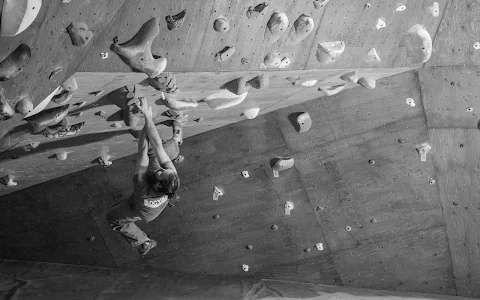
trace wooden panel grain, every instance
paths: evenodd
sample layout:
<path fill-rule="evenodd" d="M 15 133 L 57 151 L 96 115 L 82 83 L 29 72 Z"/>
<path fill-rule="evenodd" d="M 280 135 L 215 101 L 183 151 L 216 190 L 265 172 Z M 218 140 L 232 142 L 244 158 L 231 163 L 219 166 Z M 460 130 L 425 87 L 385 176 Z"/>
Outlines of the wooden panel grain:
<path fill-rule="evenodd" d="M 478 145 L 480 138 L 478 130 L 466 129 L 430 129 L 429 133 L 431 139 L 433 151 L 432 155 L 435 165 L 439 191 L 446 227 L 447 234 L 457 289 L 458 295 L 476 297 L 480 297 L 480 292 L 478 282 L 480 278 L 480 269 L 478 259 L 480 252 L 480 236 L 477 229 L 480 222 L 478 199 L 478 188 L 480 181 L 478 159 L 480 155 Z"/>
<path fill-rule="evenodd" d="M 429 128 L 456 128 L 458 127 L 471 129 L 478 128 L 480 105 L 478 103 L 479 96 L 477 88 L 480 83 L 480 68 L 471 66 L 469 67 L 430 67 L 418 71 L 423 100 Z"/>
<path fill-rule="evenodd" d="M 414 292 L 419 292 L 439 294 L 456 295 L 455 279 L 451 265 L 446 236 L 445 228 L 441 226 L 392 238 L 382 241 L 371 241 L 361 246 L 334 254 L 334 262 L 344 285 L 368 288 Z"/>

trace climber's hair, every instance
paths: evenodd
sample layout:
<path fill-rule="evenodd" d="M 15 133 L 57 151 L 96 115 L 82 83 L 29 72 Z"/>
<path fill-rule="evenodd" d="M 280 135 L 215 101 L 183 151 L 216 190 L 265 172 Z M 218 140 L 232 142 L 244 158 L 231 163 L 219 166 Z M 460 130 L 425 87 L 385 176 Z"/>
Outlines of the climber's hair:
<path fill-rule="evenodd" d="M 146 175 L 147 189 L 147 193 L 153 192 L 158 195 L 167 195 L 169 199 L 173 200 L 177 198 L 176 192 L 180 185 L 180 179 L 177 172 L 169 172 L 165 177 L 160 180 L 157 179 L 156 174 L 158 172 L 148 172 Z"/>

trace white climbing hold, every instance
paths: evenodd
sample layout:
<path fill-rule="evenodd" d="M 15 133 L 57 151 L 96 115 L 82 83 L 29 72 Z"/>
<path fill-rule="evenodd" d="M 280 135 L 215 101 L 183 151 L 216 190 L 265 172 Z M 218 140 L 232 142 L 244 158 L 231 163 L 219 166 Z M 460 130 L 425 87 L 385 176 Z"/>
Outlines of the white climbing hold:
<path fill-rule="evenodd" d="M 39 12 L 42 5 L 42 0 L 5 0 L 3 6 L 1 17 L 0 36 L 14 36 L 19 34 L 29 27 L 33 22 L 37 16 Z"/>
<path fill-rule="evenodd" d="M 108 51 L 107 52 L 103 52 L 99 53 L 101 54 L 101 58 L 104 59 L 108 59 Z"/>
<path fill-rule="evenodd" d="M 320 251 L 324 250 L 323 245 L 323 243 L 317 243 L 315 246 L 318 251 Z"/>
<path fill-rule="evenodd" d="M 357 83 L 358 79 L 358 73 L 356 70 L 344 74 L 340 76 L 340 79 L 344 81 L 349 82 Z"/>
<path fill-rule="evenodd" d="M 70 92 L 76 91 L 78 89 L 78 85 L 75 78 L 74 77 L 70 77 L 62 83 L 61 88 L 62 89 L 67 91 Z"/>
<path fill-rule="evenodd" d="M 346 230 L 349 231 L 353 230 L 352 229 L 350 226 L 346 226 Z"/>
<path fill-rule="evenodd" d="M 16 105 L 16 110 L 20 113 L 25 115 L 29 113 L 29 112 L 33 110 L 33 104 L 30 100 L 29 98 L 22 98 Z"/>
<path fill-rule="evenodd" d="M 282 57 L 278 53 L 274 51 L 274 52 L 267 54 L 264 59 L 264 65 L 267 67 L 274 67 L 278 68 L 280 65 L 282 61 Z"/>
<path fill-rule="evenodd" d="M 272 44 L 276 42 L 286 30 L 288 28 L 289 22 L 287 15 L 285 13 L 275 12 L 274 12 L 271 17 L 267 24 L 265 32 L 264 39 L 268 44 Z"/>
<path fill-rule="evenodd" d="M 407 60 L 412 64 L 424 63 L 429 60 L 432 53 L 432 40 L 430 35 L 421 24 L 417 24 L 409 29 L 405 38 L 405 42 L 407 55 Z"/>
<path fill-rule="evenodd" d="M 367 63 L 380 63 L 381 61 L 381 60 L 375 48 L 372 48 L 365 54 L 364 59 Z"/>
<path fill-rule="evenodd" d="M 480 48 L 480 42 L 476 42 L 473 44 L 473 48 L 477 50 L 479 50 Z"/>
<path fill-rule="evenodd" d="M 290 215 L 291 210 L 295 209 L 294 208 L 294 203 L 291 201 L 287 201 L 285 204 L 285 213 L 286 215 Z"/>
<path fill-rule="evenodd" d="M 386 24 L 384 20 L 385 19 L 379 18 L 377 22 L 376 27 L 378 29 L 385 28 L 386 26 Z"/>
<path fill-rule="evenodd" d="M 327 42 L 319 43 L 317 47 L 316 53 L 316 57 L 317 61 L 323 64 L 329 64 L 335 62 L 343 53 L 345 49 L 345 43 L 342 41 L 336 41 L 332 42 Z"/>
<path fill-rule="evenodd" d="M 432 178 L 429 182 L 430 185 L 434 185 L 436 181 L 433 179 Z"/>
<path fill-rule="evenodd" d="M 224 195 L 224 191 L 222 187 L 220 187 L 214 186 L 213 191 L 213 200 L 218 200 L 219 196 L 220 196 Z"/>
<path fill-rule="evenodd" d="M 244 101 L 249 92 L 246 92 L 240 95 L 237 95 L 225 89 L 210 96 L 208 96 L 202 100 L 206 102 L 209 107 L 216 110 L 223 109 L 237 105 Z"/>
<path fill-rule="evenodd" d="M 103 166 L 103 167 L 107 167 L 111 165 L 112 163 L 110 160 L 111 156 L 109 154 L 109 150 L 108 146 L 103 146 L 102 149 L 99 154 L 98 160 L 99 164 Z"/>
<path fill-rule="evenodd" d="M 247 171 L 242 171 L 242 176 L 245 178 L 249 178 L 249 172 Z"/>
<path fill-rule="evenodd" d="M 185 110 L 190 108 L 194 108 L 198 106 L 198 102 L 193 99 L 180 99 L 178 93 L 174 94 L 168 94 L 168 97 L 165 97 L 165 95 L 162 91 L 160 100 L 162 101 L 164 105 L 171 109 L 178 111 L 179 110 Z"/>
<path fill-rule="evenodd" d="M 72 153 L 72 151 L 69 151 L 62 150 L 58 151 L 55 155 L 57 160 L 63 161 L 66 160 L 69 153 Z"/>
<path fill-rule="evenodd" d="M 278 67 L 278 68 L 283 69 L 281 68 L 285 68 L 291 64 L 291 60 L 287 57 L 284 57 L 281 61 Z"/>
<path fill-rule="evenodd" d="M 318 81 L 316 80 L 310 80 L 306 81 L 300 84 L 303 86 L 307 87 L 311 87 L 315 85 Z"/>
<path fill-rule="evenodd" d="M 347 85 L 343 83 L 344 84 L 334 85 L 335 86 L 320 87 L 319 90 L 323 92 L 327 95 L 329 96 L 334 95 L 338 93 L 343 90 L 343 88 Z"/>
<path fill-rule="evenodd" d="M 308 112 L 304 112 L 297 116 L 296 120 L 298 128 L 298 132 L 301 133 L 307 132 L 310 128 L 312 124 L 312 121 L 310 116 Z"/>
<path fill-rule="evenodd" d="M 438 17 L 440 12 L 439 3 L 437 2 L 432 2 L 434 3 L 426 8 L 427 13 L 431 14 L 434 17 Z"/>
<path fill-rule="evenodd" d="M 256 107 L 254 108 L 246 109 L 243 113 L 246 118 L 249 119 L 253 119 L 259 114 L 260 108 Z"/>
<path fill-rule="evenodd" d="M 17 186 L 17 182 L 14 181 L 14 177 L 11 175 L 7 175 L 0 178 L 0 183 L 1 183 L 6 186 L 9 187 Z"/>
<path fill-rule="evenodd" d="M 429 142 L 426 142 L 416 146 L 415 148 L 417 151 L 421 156 L 421 161 L 425 162 L 426 161 L 426 157 L 427 153 L 433 148 L 427 143 Z"/>
<path fill-rule="evenodd" d="M 469 107 L 465 110 L 468 112 L 473 112 L 473 108 L 471 107 Z"/>
<path fill-rule="evenodd" d="M 406 6 L 402 4 L 401 4 L 397 6 L 396 10 L 397 12 L 401 12 L 405 10 L 406 8 Z"/>
<path fill-rule="evenodd" d="M 414 100 L 415 99 L 409 98 L 406 99 L 406 104 L 412 107 L 415 107 L 416 104 Z"/>
<path fill-rule="evenodd" d="M 242 270 L 246 272 L 250 271 L 249 270 L 249 266 L 245 264 L 242 265 Z"/>
<path fill-rule="evenodd" d="M 36 149 L 40 144 L 40 142 L 36 141 L 38 142 L 33 142 L 29 143 L 29 145 L 32 149 Z"/>
<path fill-rule="evenodd" d="M 303 41 L 306 37 L 312 33 L 314 28 L 314 22 L 312 18 L 304 14 L 302 14 L 294 23 L 289 33 L 286 41 L 286 45 L 290 45 L 289 46 L 298 44 Z"/>
<path fill-rule="evenodd" d="M 215 31 L 220 32 L 227 32 L 229 29 L 230 28 L 228 19 L 227 18 L 223 16 L 219 16 L 214 22 L 214 24 L 213 26 Z"/>

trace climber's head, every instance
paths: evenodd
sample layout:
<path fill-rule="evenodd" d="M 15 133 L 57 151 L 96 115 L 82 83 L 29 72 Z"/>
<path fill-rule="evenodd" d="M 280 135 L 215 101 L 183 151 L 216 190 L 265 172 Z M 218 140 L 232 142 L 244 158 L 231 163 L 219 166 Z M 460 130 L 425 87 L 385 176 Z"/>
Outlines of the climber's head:
<path fill-rule="evenodd" d="M 159 170 L 147 177 L 147 181 L 149 188 L 149 193 L 150 191 L 158 195 L 167 195 L 171 199 L 176 199 L 176 192 L 180 185 L 180 180 L 177 172 L 171 169 L 167 169 L 165 170 Z"/>

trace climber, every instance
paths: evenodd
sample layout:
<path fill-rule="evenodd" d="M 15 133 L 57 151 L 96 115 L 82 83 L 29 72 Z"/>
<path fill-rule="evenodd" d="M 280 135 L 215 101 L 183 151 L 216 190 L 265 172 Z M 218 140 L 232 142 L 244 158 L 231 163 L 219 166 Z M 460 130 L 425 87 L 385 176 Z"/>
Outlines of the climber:
<path fill-rule="evenodd" d="M 137 221 L 144 220 L 150 222 L 160 215 L 167 205 L 169 201 L 176 198 L 176 192 L 180 184 L 180 181 L 176 169 L 164 148 L 159 134 L 152 119 L 152 114 L 145 98 L 140 98 L 140 103 L 138 107 L 145 116 L 146 123 L 140 134 L 138 144 L 138 150 L 134 175 L 133 180 L 134 190 L 131 196 L 114 207 L 107 215 L 107 219 L 113 230 L 122 233 L 127 239 L 133 247 L 139 246 L 138 250 L 140 254 L 144 255 L 157 245 L 156 241 L 148 237 L 143 231 L 139 229 L 135 223 Z M 174 137 L 171 141 L 181 144 L 181 131 L 174 132 Z M 149 145 L 153 148 L 149 150 Z"/>

